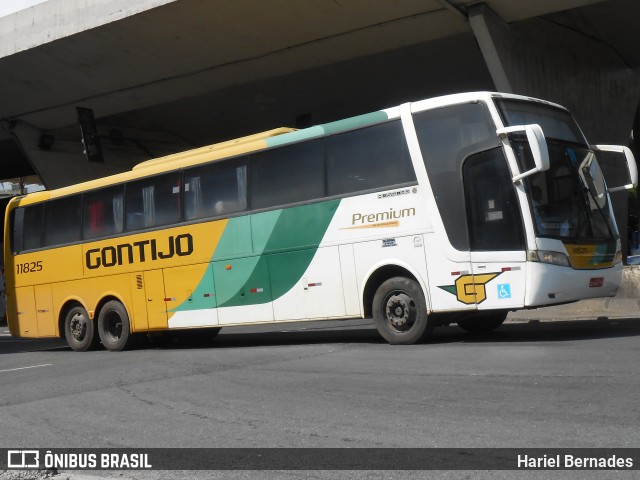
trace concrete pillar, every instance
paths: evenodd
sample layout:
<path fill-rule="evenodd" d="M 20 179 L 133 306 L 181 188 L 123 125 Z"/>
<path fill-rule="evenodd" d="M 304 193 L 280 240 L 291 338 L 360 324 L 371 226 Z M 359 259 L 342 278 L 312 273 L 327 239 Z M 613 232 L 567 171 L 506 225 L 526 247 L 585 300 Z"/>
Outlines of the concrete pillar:
<path fill-rule="evenodd" d="M 640 95 L 640 79 L 638 73 L 627 66 L 619 55 L 607 44 L 590 35 L 581 33 L 577 28 L 566 27 L 559 22 L 540 17 L 507 25 L 485 4 L 477 4 L 469 8 L 469 17 L 471 25 L 497 89 L 508 89 L 513 93 L 532 96 L 560 103 L 571 110 L 592 143 L 610 143 L 627 145 Z M 577 17 L 574 23 L 579 24 L 579 10 L 571 10 L 563 15 L 562 20 L 570 25 L 573 16 Z"/>
<path fill-rule="evenodd" d="M 513 92 L 507 73 L 505 70 L 501 56 L 502 52 L 498 49 L 494 40 L 494 36 L 508 37 L 510 34 L 508 25 L 492 10 L 486 4 L 477 4 L 468 7 L 468 19 L 473 32 L 497 90 L 501 92 L 509 93 Z"/>

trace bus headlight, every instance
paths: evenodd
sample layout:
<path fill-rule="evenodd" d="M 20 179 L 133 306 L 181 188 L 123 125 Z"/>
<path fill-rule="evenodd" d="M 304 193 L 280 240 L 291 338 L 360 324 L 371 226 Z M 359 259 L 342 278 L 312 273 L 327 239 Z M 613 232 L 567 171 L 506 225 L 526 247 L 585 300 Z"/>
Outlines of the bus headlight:
<path fill-rule="evenodd" d="M 528 251 L 528 260 L 533 262 L 537 262 L 550 264 L 569 267 L 570 263 L 568 258 L 566 254 L 560 252 L 552 251 Z"/>

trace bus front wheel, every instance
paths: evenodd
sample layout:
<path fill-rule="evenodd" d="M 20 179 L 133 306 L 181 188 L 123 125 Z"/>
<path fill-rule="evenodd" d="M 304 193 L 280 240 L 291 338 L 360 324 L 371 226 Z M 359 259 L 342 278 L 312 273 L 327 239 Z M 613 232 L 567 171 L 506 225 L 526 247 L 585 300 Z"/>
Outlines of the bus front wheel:
<path fill-rule="evenodd" d="M 416 281 L 403 277 L 393 277 L 382 283 L 375 293 L 372 308 L 373 318 L 377 329 L 383 338 L 392 344 L 413 344 L 426 337 L 432 330 L 427 314 L 424 294 L 420 286 Z"/>
<path fill-rule="evenodd" d="M 96 331 L 95 324 L 93 320 L 89 318 L 87 311 L 80 305 L 75 305 L 68 310 L 65 317 L 64 328 L 64 333 L 66 341 L 71 348 L 76 351 L 87 351 L 95 349 L 97 345 L 99 337 Z"/>
<path fill-rule="evenodd" d="M 98 319 L 98 331 L 101 342 L 106 349 L 112 351 L 121 351 L 131 347 L 133 340 L 133 336 L 130 331 L 130 323 L 128 314 L 123 304 L 116 300 L 106 302 L 100 311 Z"/>

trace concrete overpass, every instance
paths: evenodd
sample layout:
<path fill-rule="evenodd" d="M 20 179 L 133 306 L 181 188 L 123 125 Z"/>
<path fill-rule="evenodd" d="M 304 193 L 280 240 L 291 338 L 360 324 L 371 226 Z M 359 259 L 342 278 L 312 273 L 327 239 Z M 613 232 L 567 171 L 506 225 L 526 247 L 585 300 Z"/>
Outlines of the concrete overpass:
<path fill-rule="evenodd" d="M 306 126 L 426 97 L 465 90 L 494 89 L 547 98 L 573 109 L 592 142 L 628 144 L 638 103 L 640 56 L 633 33 L 640 14 L 640 2 L 629 0 L 492 0 L 470 4 L 468 0 L 315 0 L 311 2 L 279 0 L 139 0 L 49 0 L 0 18 L 0 179 L 37 173 L 49 189 L 126 169 L 141 160 L 278 126 Z M 83 157 L 75 107 L 90 107 L 95 113 L 104 151 L 104 163 L 90 163 Z"/>

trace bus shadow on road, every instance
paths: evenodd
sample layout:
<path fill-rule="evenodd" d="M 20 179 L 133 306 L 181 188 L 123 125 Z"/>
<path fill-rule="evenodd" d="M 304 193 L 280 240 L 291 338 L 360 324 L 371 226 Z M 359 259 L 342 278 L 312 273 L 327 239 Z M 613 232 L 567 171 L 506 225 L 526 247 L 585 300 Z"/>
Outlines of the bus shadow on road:
<path fill-rule="evenodd" d="M 493 343 L 563 342 L 640 336 L 640 318 L 614 318 L 600 317 L 596 319 L 560 321 L 536 321 L 507 323 L 495 331 L 483 334 L 473 334 L 467 333 L 455 325 L 447 327 L 436 329 L 429 343 L 452 343 L 456 342 Z"/>
<path fill-rule="evenodd" d="M 166 349 L 213 348 L 234 348 L 307 345 L 326 344 L 381 344 L 385 343 L 374 328 L 367 329 L 333 330 L 312 331 L 314 330 L 296 331 L 250 332 L 244 333 L 239 332 L 229 333 L 222 332 L 216 339 L 208 342 L 193 339 L 187 340 L 179 339 L 174 341 L 154 342 L 150 344 L 150 348 Z"/>
<path fill-rule="evenodd" d="M 578 341 L 640 336 L 640 318 L 635 318 L 600 319 L 545 322 L 538 321 L 510 323 L 504 325 L 496 331 L 484 334 L 472 334 L 465 332 L 455 325 L 435 329 L 431 337 L 423 345 L 427 347 L 431 344 L 464 343 L 514 343 Z M 216 339 L 208 342 L 202 341 L 178 341 L 161 344 L 152 344 L 151 348 L 168 349 L 259 347 L 296 345 L 333 344 L 387 344 L 371 324 L 371 327 L 318 329 L 309 328 L 301 330 L 246 332 L 236 328 L 227 334 L 223 329 Z"/>
<path fill-rule="evenodd" d="M 535 321 L 507 323 L 497 330 L 486 334 L 472 334 L 465 332 L 455 324 L 447 327 L 436 328 L 430 338 L 421 346 L 458 343 L 522 343 L 579 341 L 629 337 L 640 337 L 640 318 L 619 318 L 611 319 L 602 317 L 597 319 L 562 321 Z M 254 331 L 250 328 L 235 328 L 223 329 L 215 339 L 197 338 L 185 339 L 181 338 L 143 341 L 133 350 L 145 350 L 150 349 L 165 350 L 209 349 L 334 344 L 386 345 L 372 323 L 352 326 L 346 328 L 338 326 L 326 327 L 321 326 L 269 331 L 267 325 L 258 331 Z M 72 351 L 62 339 L 45 339 L 37 340 L 15 339 L 8 337 L 0 339 L 0 354 L 7 354 L 38 351 L 52 351 L 67 352 Z"/>

